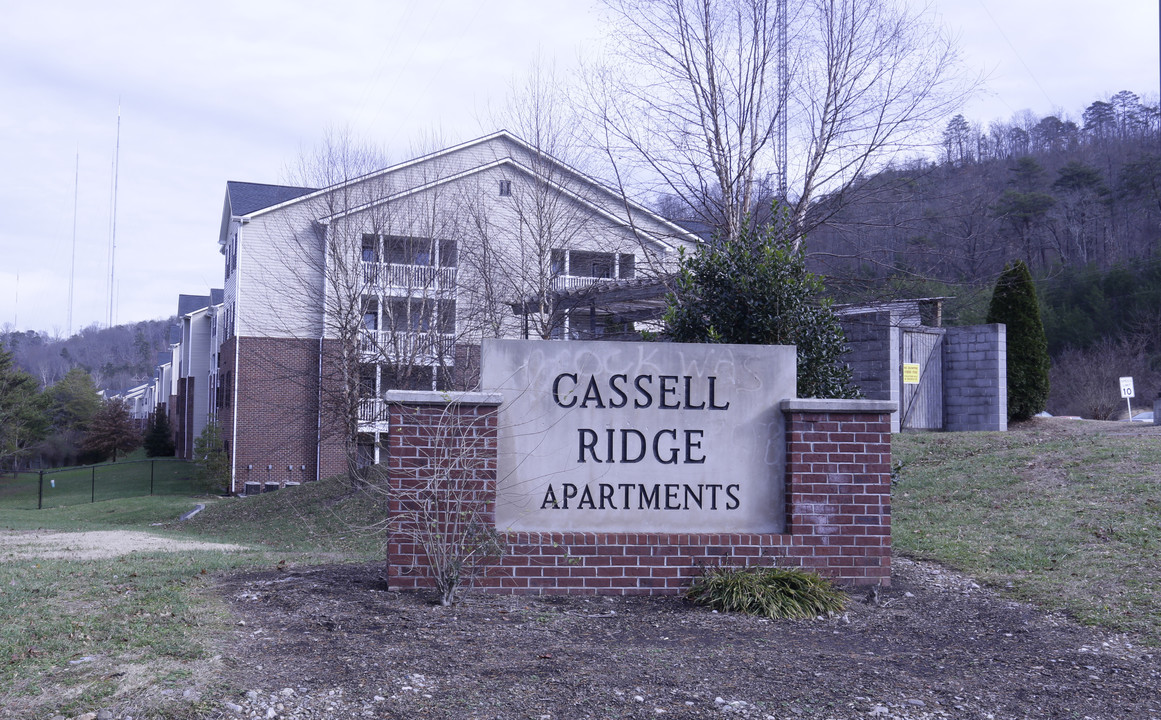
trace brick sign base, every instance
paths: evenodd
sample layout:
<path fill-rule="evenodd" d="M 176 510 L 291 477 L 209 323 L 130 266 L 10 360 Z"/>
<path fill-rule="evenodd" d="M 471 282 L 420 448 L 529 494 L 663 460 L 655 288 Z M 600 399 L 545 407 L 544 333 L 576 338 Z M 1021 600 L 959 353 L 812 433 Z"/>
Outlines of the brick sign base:
<path fill-rule="evenodd" d="M 779 534 L 729 534 L 528 532 L 500 533 L 505 554 L 481 568 L 473 587 L 488 592 L 538 594 L 678 594 L 688 587 L 703 566 L 730 565 L 801 567 L 843 584 L 886 585 L 890 584 L 891 533 L 890 526 L 890 415 L 895 405 L 881 400 L 783 400 L 787 431 L 786 532 Z M 425 551 L 414 532 L 414 512 L 405 505 L 419 487 L 431 487 L 433 474 L 455 484 L 461 500 L 455 511 L 436 516 L 444 519 L 468 516 L 494 520 L 496 411 L 500 400 L 494 396 L 465 395 L 448 404 L 445 396 L 432 393 L 398 393 L 390 398 L 389 472 L 393 495 L 393 527 L 388 549 L 391 588 L 405 590 L 433 587 Z M 446 442 L 450 436 L 470 450 L 470 460 L 448 468 Z M 455 433 L 447 432 L 448 419 L 455 417 Z"/>

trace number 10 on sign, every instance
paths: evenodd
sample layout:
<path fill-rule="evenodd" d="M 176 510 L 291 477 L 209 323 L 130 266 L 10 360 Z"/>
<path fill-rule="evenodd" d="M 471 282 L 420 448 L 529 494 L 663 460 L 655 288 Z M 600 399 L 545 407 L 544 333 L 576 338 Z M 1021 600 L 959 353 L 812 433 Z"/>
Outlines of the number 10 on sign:
<path fill-rule="evenodd" d="M 1133 378 L 1131 377 L 1120 377 L 1119 379 L 1121 394 L 1122 397 L 1126 399 L 1129 413 L 1129 419 L 1131 422 L 1132 418 L 1131 399 L 1135 396 Z"/>

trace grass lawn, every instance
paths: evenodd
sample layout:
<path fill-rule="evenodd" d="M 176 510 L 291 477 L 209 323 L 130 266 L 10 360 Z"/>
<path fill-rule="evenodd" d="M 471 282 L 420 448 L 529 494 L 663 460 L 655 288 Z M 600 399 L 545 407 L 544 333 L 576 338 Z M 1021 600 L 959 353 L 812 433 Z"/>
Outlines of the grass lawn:
<path fill-rule="evenodd" d="M 1161 500 L 1161 427 L 1053 419 L 1032 421 L 1002 433 L 932 433 L 899 435 L 893 441 L 893 461 L 902 468 L 893 495 L 893 541 L 896 551 L 915 557 L 932 559 L 964 571 L 1019 598 L 1066 611 L 1083 622 L 1141 634 L 1150 644 L 1161 645 Z"/>
<path fill-rule="evenodd" d="M 206 550 L 133 553 L 112 558 L 32 558 L 0 543 L 0 659 L 0 708 L 21 708 L 31 716 L 71 715 L 107 705 L 132 693 L 174 689 L 177 694 L 196 677 L 212 685 L 228 672 L 213 654 L 214 637 L 229 628 L 229 619 L 211 590 L 213 575 L 253 567 L 382 558 L 377 538 L 364 530 L 376 520 L 374 507 L 342 482 L 328 481 L 243 500 L 180 496 L 135 497 L 40 510 L 0 509 L 0 530 L 139 531 L 168 538 L 244 545 L 241 551 Z M 176 519 L 198 503 L 207 504 L 207 509 L 184 524 Z M 199 707 L 185 702 L 174 710 L 196 718 Z"/>

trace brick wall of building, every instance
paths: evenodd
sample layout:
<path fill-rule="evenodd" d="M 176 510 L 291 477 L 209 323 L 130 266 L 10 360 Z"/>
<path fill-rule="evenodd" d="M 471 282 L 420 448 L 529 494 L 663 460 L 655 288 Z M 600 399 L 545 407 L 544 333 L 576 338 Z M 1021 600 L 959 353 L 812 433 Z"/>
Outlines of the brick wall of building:
<path fill-rule="evenodd" d="M 507 553 L 483 570 L 474 587 L 492 592 L 551 594 L 676 594 L 687 588 L 701 566 L 718 564 L 799 566 L 846 584 L 890 584 L 890 422 L 891 402 L 791 400 L 782 403 L 787 422 L 787 530 L 786 534 L 514 532 L 503 535 Z M 388 469 L 393 491 L 401 498 L 434 474 L 428 471 L 442 452 L 435 423 L 447 423 L 446 408 L 421 402 L 392 404 Z M 413 533 L 396 527 L 389 540 L 390 585 L 398 590 L 432 587 L 424 550 Z M 495 447 L 496 427 L 494 403 L 464 403 L 455 409 L 462 437 L 476 448 Z M 491 464 L 483 463 L 455 481 L 468 490 L 473 513 L 494 525 L 495 469 L 493 454 Z M 392 515 L 407 515 L 407 508 L 396 503 Z"/>
<path fill-rule="evenodd" d="M 235 474 L 232 492 L 245 492 L 245 483 L 274 484 L 312 480 L 316 479 L 319 413 L 319 340 L 241 337 L 232 339 L 222 346 L 222 368 L 234 372 L 233 352 L 236 347 L 240 353 L 236 371 L 237 389 L 231 398 L 231 407 L 221 414 L 223 437 L 230 443 L 235 462 Z M 238 419 L 236 429 L 233 424 L 235 411 Z"/>

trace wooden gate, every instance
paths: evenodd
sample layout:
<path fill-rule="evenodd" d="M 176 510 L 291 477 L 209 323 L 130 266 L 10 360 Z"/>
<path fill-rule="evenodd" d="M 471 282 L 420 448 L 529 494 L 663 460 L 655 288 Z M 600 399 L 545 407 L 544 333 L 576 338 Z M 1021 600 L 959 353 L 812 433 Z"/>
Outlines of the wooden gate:
<path fill-rule="evenodd" d="M 901 331 L 900 374 L 905 375 L 903 365 L 911 364 L 919 366 L 918 382 L 907 382 L 908 378 L 901 377 L 902 397 L 900 423 L 900 430 L 914 429 L 938 430 L 943 428 L 942 384 L 942 352 L 943 330 L 931 328 L 906 328 Z"/>

